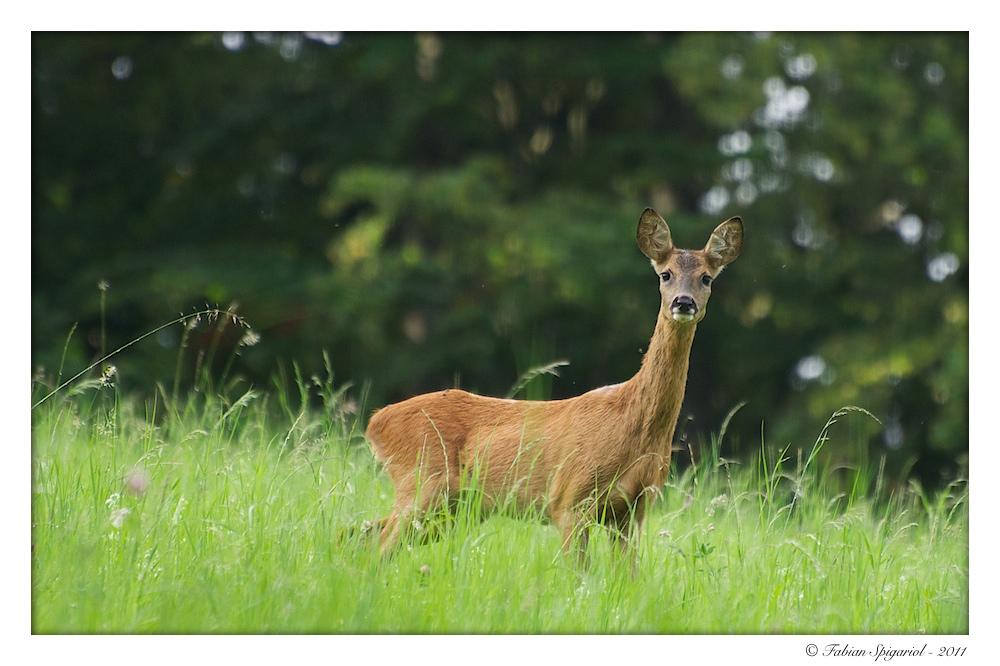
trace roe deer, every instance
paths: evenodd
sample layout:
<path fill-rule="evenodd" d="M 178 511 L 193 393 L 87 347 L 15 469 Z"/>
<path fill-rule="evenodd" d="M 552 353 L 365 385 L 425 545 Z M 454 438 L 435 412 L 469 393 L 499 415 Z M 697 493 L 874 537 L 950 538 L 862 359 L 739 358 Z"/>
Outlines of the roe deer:
<path fill-rule="evenodd" d="M 669 471 L 673 435 L 684 395 L 689 358 L 697 323 L 704 317 L 714 278 L 741 253 L 744 227 L 738 216 L 719 224 L 702 250 L 675 249 L 666 221 L 650 207 L 642 212 L 637 229 L 637 245 L 650 260 L 658 277 L 661 303 L 655 329 L 638 373 L 623 383 L 602 387 L 566 400 L 528 401 L 486 397 L 455 389 L 420 395 L 380 409 L 371 417 L 366 434 L 377 460 L 382 462 L 396 489 L 392 512 L 380 522 L 382 555 L 392 552 L 417 516 L 454 498 L 462 480 L 475 471 L 487 505 L 510 499 L 517 507 L 544 506 L 549 518 L 561 530 L 564 550 L 571 551 L 575 540 L 582 559 L 585 555 L 588 523 L 603 523 L 623 548 L 637 534 L 650 498 L 659 493 Z"/>

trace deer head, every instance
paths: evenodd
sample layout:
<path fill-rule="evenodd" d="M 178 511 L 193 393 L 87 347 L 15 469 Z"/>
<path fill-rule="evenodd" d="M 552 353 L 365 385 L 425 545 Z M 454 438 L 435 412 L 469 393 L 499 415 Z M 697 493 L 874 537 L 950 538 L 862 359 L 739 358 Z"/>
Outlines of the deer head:
<path fill-rule="evenodd" d="M 718 225 L 702 250 L 684 250 L 674 246 L 669 228 L 664 219 L 653 209 L 646 207 L 640 218 L 637 231 L 637 242 L 640 249 L 650 260 L 660 280 L 659 288 L 662 302 L 662 312 L 673 321 L 682 325 L 697 324 L 704 316 L 714 280 L 725 267 L 739 256 L 743 242 L 743 224 L 740 217 L 733 217 Z"/>

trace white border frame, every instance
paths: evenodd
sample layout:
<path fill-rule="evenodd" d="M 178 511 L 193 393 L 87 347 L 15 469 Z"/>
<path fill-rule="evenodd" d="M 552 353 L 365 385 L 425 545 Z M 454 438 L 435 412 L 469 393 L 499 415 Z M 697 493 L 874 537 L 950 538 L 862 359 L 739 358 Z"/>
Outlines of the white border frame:
<path fill-rule="evenodd" d="M 9 100 L 2 108 L 5 145 L 10 147 L 0 180 L 9 205 L 2 229 L 2 268 L 9 297 L 2 332 L 5 350 L 16 359 L 3 378 L 2 401 L 7 448 L 0 502 L 11 543 L 2 550 L 3 598 L 0 625 L 8 662 L 98 664 L 131 659 L 146 664 L 175 664 L 178 660 L 271 663 L 292 658 L 327 661 L 401 661 L 408 665 L 457 660 L 508 665 L 512 657 L 605 664 L 646 658 L 661 663 L 725 660 L 742 664 L 809 661 L 805 646 L 844 642 L 859 646 L 968 645 L 965 659 L 978 663 L 997 653 L 993 639 L 997 591 L 996 486 L 989 478 L 998 461 L 991 390 L 999 373 L 995 348 L 997 280 L 989 271 L 991 251 L 1000 246 L 999 224 L 989 217 L 990 196 L 997 191 L 992 163 L 1000 153 L 995 122 L 998 33 L 982 3 L 975 9 L 953 3 L 843 0 L 834 4 L 779 2 L 730 4 L 617 1 L 602 11 L 585 12 L 579 4 L 508 0 L 497 6 L 454 1 L 411 3 L 394 7 L 333 5 L 323 13 L 311 3 L 289 0 L 265 7 L 179 0 L 163 6 L 120 1 L 102 3 L 37 2 L 5 12 L 2 67 Z M 413 30 L 748 30 L 971 30 L 970 44 L 970 635 L 937 637 L 893 636 L 443 636 L 411 637 L 375 636 L 30 636 L 30 426 L 25 368 L 30 357 L 30 278 L 30 117 L 30 30 L 215 30 L 263 26 L 275 29 Z"/>

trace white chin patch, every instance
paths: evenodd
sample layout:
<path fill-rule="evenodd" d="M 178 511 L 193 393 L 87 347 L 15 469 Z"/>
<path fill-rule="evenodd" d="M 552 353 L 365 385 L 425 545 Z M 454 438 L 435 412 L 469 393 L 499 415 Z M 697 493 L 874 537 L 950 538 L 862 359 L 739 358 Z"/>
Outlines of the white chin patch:
<path fill-rule="evenodd" d="M 680 322 L 689 322 L 693 321 L 695 317 L 693 314 L 672 312 L 671 315 L 673 320 Z"/>

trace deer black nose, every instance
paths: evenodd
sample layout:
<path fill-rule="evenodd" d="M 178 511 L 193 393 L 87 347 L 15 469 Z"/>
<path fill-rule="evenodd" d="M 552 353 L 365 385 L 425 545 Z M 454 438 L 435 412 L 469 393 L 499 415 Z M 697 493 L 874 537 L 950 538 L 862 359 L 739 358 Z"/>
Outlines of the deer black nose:
<path fill-rule="evenodd" d="M 697 305 L 692 297 L 685 295 L 679 295 L 673 301 L 671 307 L 671 312 L 678 314 L 689 314 L 694 315 L 697 311 Z"/>

